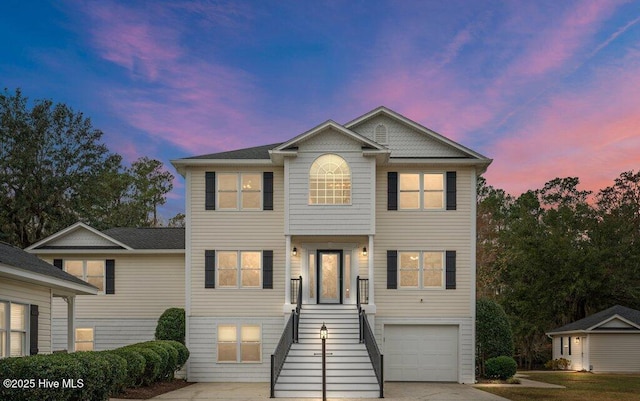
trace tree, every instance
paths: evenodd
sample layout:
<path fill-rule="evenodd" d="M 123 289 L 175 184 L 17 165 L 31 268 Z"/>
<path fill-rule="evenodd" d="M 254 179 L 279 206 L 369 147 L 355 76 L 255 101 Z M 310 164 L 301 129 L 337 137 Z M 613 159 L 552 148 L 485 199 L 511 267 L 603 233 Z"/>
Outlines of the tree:
<path fill-rule="evenodd" d="M 476 303 L 476 345 L 477 349 L 476 362 L 481 375 L 485 376 L 485 364 L 488 359 L 503 356 L 512 357 L 514 347 L 512 331 L 506 314 L 502 307 L 495 301 L 487 299 L 478 299 Z"/>
<path fill-rule="evenodd" d="M 128 171 L 132 179 L 132 192 L 131 196 L 137 203 L 148 225 L 154 226 L 158 226 L 158 215 L 157 210 L 158 206 L 166 203 L 166 194 L 173 189 L 173 182 L 174 176 L 167 171 L 162 170 L 163 166 L 160 161 L 143 157 L 132 163 L 131 167 Z"/>
<path fill-rule="evenodd" d="M 54 104 L 49 100 L 38 100 L 30 110 L 27 106 L 27 98 L 18 90 L 12 95 L 5 90 L 0 96 L 0 196 L 3 205 L 0 211 L 0 225 L 4 240 L 24 248 L 37 240 L 77 221 L 79 217 L 76 210 L 81 210 L 92 202 L 96 187 L 104 173 L 117 163 L 117 158 L 100 141 L 103 132 L 93 127 L 90 120 L 63 104 Z"/>

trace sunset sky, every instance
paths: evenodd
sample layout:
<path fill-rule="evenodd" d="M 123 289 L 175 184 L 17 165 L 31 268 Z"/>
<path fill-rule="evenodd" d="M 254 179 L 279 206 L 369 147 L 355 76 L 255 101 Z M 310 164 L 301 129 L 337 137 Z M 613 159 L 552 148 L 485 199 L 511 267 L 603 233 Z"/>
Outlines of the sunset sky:
<path fill-rule="evenodd" d="M 51 98 L 86 114 L 104 134 L 103 141 L 130 162 L 143 155 L 160 159 L 177 178 L 163 213 L 166 218 L 184 210 L 184 182 L 169 163 L 170 159 L 285 141 L 331 118 L 341 124 L 383 105 L 495 160 L 485 175 L 489 183 L 515 195 L 539 187 L 554 177 L 579 176 L 583 189 L 596 190 L 611 185 L 620 172 L 640 169 L 640 1 L 572 1 L 566 0 L 352 1 L 43 1 L 3 0 L 0 4 L 0 88 L 20 89 L 31 99 Z"/>

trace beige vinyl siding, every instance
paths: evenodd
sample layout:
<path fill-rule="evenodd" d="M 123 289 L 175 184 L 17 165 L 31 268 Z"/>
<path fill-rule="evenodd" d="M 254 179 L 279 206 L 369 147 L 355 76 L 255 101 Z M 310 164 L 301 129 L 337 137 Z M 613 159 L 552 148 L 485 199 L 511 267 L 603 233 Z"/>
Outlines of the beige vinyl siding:
<path fill-rule="evenodd" d="M 640 333 L 629 333 L 589 334 L 589 345 L 590 349 L 589 358 L 589 362 L 593 367 L 593 372 L 640 372 Z"/>
<path fill-rule="evenodd" d="M 416 157 L 420 158 L 429 157 L 468 157 L 464 153 L 446 144 L 415 130 L 415 129 L 387 116 L 378 116 L 365 121 L 358 125 L 350 128 L 354 131 L 370 139 L 375 140 L 374 133 L 375 127 L 380 124 L 384 124 L 387 128 L 388 132 L 388 146 L 391 151 L 391 157 Z"/>
<path fill-rule="evenodd" d="M 189 347 L 191 354 L 189 361 L 189 373 L 188 380 L 195 382 L 268 382 L 270 375 L 270 356 L 273 352 L 281 336 L 284 325 L 282 315 L 277 318 L 268 318 L 254 315 L 240 318 L 228 317 L 190 317 L 189 322 L 189 330 L 190 336 Z M 237 325 L 248 324 L 261 326 L 262 363 L 217 363 L 217 328 L 219 324 L 232 324 Z"/>
<path fill-rule="evenodd" d="M 191 265 L 191 316 L 282 316 L 282 308 L 284 297 L 285 245 L 284 226 L 284 202 L 283 169 L 276 167 L 267 169 L 248 166 L 218 167 L 200 167 L 191 171 L 191 205 L 186 209 L 192 212 L 187 218 L 191 229 L 190 259 Z M 205 171 L 226 172 L 255 172 L 274 171 L 274 211 L 233 211 L 205 210 Z M 273 289 L 260 289 L 204 288 L 204 258 L 205 250 L 228 251 L 251 250 L 258 251 L 273 250 Z"/>
<path fill-rule="evenodd" d="M 154 340 L 158 317 L 145 319 L 137 318 L 111 319 L 76 319 L 75 324 L 75 328 L 90 328 L 94 329 L 94 349 L 95 351 L 112 349 L 135 343 Z M 53 350 L 67 350 L 67 318 L 54 318 L 52 326 L 53 340 Z"/>
<path fill-rule="evenodd" d="M 0 300 L 30 305 L 34 304 L 38 305 L 39 316 L 38 321 L 38 348 L 40 354 L 46 354 L 51 353 L 52 349 L 51 344 L 51 299 L 52 297 L 50 288 L 42 286 L 6 278 L 0 279 Z M 30 310 L 27 306 L 27 314 Z M 27 333 L 27 340 L 30 338 Z M 27 354 L 30 349 L 27 348 Z"/>
<path fill-rule="evenodd" d="M 76 319 L 102 319 L 151 318 L 156 319 L 169 307 L 184 307 L 185 298 L 184 281 L 184 254 L 137 255 L 107 254 L 75 254 L 65 255 L 47 256 L 47 261 L 51 263 L 53 259 L 86 260 L 98 260 L 115 259 L 115 294 L 83 296 L 76 296 Z M 55 298 L 53 305 L 53 314 L 55 318 L 66 318 L 67 304 L 61 299 Z"/>
<path fill-rule="evenodd" d="M 384 167 L 379 170 L 377 175 L 376 234 L 374 238 L 375 288 L 375 302 L 377 306 L 377 316 L 430 317 L 466 317 L 473 316 L 474 294 L 472 288 L 475 266 L 471 266 L 472 224 L 476 223 L 472 215 L 472 199 L 476 189 L 471 187 L 475 173 L 472 169 L 450 167 L 439 169 L 412 167 Z M 436 171 L 443 172 L 457 170 L 457 211 L 431 210 L 410 211 L 406 210 L 387 211 L 387 172 Z M 434 289 L 387 289 L 387 250 L 441 251 L 456 250 L 456 290 Z"/>
<path fill-rule="evenodd" d="M 113 247 L 118 245 L 113 242 L 84 228 L 80 227 L 80 228 L 72 231 L 47 243 L 47 246 L 72 247 L 85 246 L 92 246 L 96 247 L 103 246 L 108 246 Z"/>
<path fill-rule="evenodd" d="M 305 141 L 299 148 L 297 157 L 285 160 L 289 176 L 289 204 L 287 233 L 294 235 L 352 235 L 371 234 L 376 230 L 373 226 L 373 194 L 371 178 L 375 171 L 375 159 L 362 156 L 361 144 L 341 134 L 333 134 L 322 138 L 322 142 Z M 328 153 L 335 154 L 343 158 L 349 165 L 351 176 L 351 205 L 309 205 L 309 173 L 312 163 L 320 156 Z"/>

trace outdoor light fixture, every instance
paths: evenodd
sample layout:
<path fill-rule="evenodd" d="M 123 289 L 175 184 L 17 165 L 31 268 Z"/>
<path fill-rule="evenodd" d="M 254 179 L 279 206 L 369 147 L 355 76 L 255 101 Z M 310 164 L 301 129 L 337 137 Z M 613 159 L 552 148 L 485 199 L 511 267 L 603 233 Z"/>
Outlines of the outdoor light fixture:
<path fill-rule="evenodd" d="M 326 340 L 328 336 L 328 331 L 326 326 L 324 322 L 320 330 L 320 337 L 322 341 L 322 397 L 323 401 L 326 401 Z"/>
<path fill-rule="evenodd" d="M 580 343 L 580 338 L 578 337 L 575 338 L 575 343 L 578 344 Z"/>
<path fill-rule="evenodd" d="M 362 252 L 363 256 L 367 256 L 367 248 L 365 247 L 364 246 Z"/>
<path fill-rule="evenodd" d="M 295 246 L 292 251 L 292 255 L 295 256 L 297 256 L 297 249 Z"/>

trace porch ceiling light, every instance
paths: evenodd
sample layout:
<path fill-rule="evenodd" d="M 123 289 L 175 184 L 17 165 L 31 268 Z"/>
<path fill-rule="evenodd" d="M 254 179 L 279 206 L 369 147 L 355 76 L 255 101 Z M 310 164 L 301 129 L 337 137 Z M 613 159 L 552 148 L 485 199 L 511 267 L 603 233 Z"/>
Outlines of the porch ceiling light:
<path fill-rule="evenodd" d="M 365 247 L 364 246 L 362 252 L 363 256 L 367 256 L 367 248 Z"/>
<path fill-rule="evenodd" d="M 328 331 L 326 326 L 323 321 L 323 325 L 321 326 L 320 333 L 320 337 L 322 340 L 326 340 L 328 337 Z"/>
<path fill-rule="evenodd" d="M 580 337 L 576 337 L 575 339 L 575 343 L 578 344 L 580 343 Z"/>
<path fill-rule="evenodd" d="M 292 255 L 295 256 L 297 256 L 297 249 L 295 246 L 292 251 Z"/>

